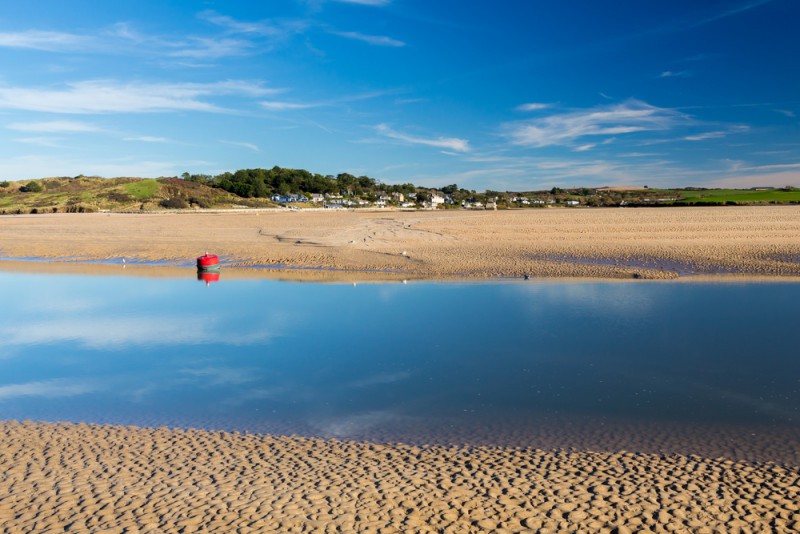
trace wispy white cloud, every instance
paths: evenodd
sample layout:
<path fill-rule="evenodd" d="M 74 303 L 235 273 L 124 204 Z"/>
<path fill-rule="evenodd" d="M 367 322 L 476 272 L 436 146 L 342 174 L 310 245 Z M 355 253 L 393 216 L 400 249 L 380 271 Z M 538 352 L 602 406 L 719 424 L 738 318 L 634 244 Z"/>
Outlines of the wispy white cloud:
<path fill-rule="evenodd" d="M 246 142 L 228 141 L 223 140 L 221 142 L 229 145 L 242 147 L 256 152 L 261 152 L 260 148 L 256 144 Z"/>
<path fill-rule="evenodd" d="M 663 153 L 643 152 L 630 152 L 626 153 L 617 154 L 621 157 L 650 157 L 663 156 Z"/>
<path fill-rule="evenodd" d="M 690 135 L 683 137 L 684 140 L 691 141 L 699 141 L 711 139 L 716 139 L 724 137 L 729 133 L 725 131 L 711 131 L 709 132 L 705 132 L 698 134 Z"/>
<path fill-rule="evenodd" d="M 202 59 L 218 59 L 228 57 L 245 55 L 251 52 L 256 44 L 247 40 L 226 38 L 198 37 L 193 37 L 188 40 L 186 47 L 166 53 L 171 57 L 179 58 Z"/>
<path fill-rule="evenodd" d="M 681 121 L 687 121 L 689 117 L 675 110 L 657 107 L 638 100 L 629 100 L 624 103 L 552 115 L 540 118 L 510 123 L 504 126 L 506 134 L 514 144 L 536 148 L 555 145 L 570 145 L 576 140 L 586 137 L 611 136 L 648 131 L 668 130 Z"/>
<path fill-rule="evenodd" d="M 396 90 L 388 91 L 375 91 L 342 96 L 325 100 L 310 102 L 291 102 L 283 100 L 270 100 L 260 101 L 259 104 L 266 109 L 272 111 L 286 111 L 325 107 L 334 106 L 359 101 L 372 99 L 396 93 Z"/>
<path fill-rule="evenodd" d="M 388 5 L 391 3 L 391 0 L 332 0 L 340 3 L 346 3 L 362 5 L 380 7 Z"/>
<path fill-rule="evenodd" d="M 696 22 L 692 27 L 698 27 L 719 20 L 742 13 L 769 3 L 774 0 L 757 0 L 743 3 L 738 6 L 721 12 Z"/>
<path fill-rule="evenodd" d="M 574 151 L 579 152 L 587 151 L 597 146 L 597 144 L 591 143 L 587 144 L 586 144 L 578 146 L 573 149 Z"/>
<path fill-rule="evenodd" d="M 547 103 L 526 103 L 516 107 L 516 111 L 522 111 L 526 112 L 531 111 L 535 111 L 549 108 L 553 106 L 553 104 Z"/>
<path fill-rule="evenodd" d="M 148 136 L 137 136 L 135 137 L 126 137 L 122 139 L 125 141 L 133 141 L 151 143 L 167 143 L 171 141 L 166 138 L 162 137 Z"/>
<path fill-rule="evenodd" d="M 20 32 L 8 32 L 0 33 L 0 47 L 19 48 L 23 48 L 56 52 L 73 50 L 88 44 L 92 39 L 86 36 L 68 33 L 31 30 Z"/>
<path fill-rule="evenodd" d="M 657 77 L 662 78 L 674 78 L 678 77 L 683 78 L 690 77 L 692 72 L 684 70 L 682 71 L 664 71 Z"/>
<path fill-rule="evenodd" d="M 396 47 L 402 47 L 407 46 L 405 42 L 385 36 L 364 34 L 359 32 L 350 32 L 332 31 L 331 34 L 348 39 L 356 40 L 377 46 Z"/>
<path fill-rule="evenodd" d="M 197 14 L 197 17 L 210 23 L 221 27 L 233 33 L 273 34 L 276 30 L 271 26 L 262 22 L 250 22 L 240 21 L 212 10 L 205 10 Z"/>
<path fill-rule="evenodd" d="M 468 140 L 459 138 L 437 137 L 439 138 L 424 138 L 410 135 L 395 131 L 386 124 L 379 124 L 376 128 L 379 133 L 389 138 L 412 144 L 418 144 L 447 149 L 459 152 L 469 152 L 470 149 Z"/>
<path fill-rule="evenodd" d="M 279 111 L 294 110 L 305 109 L 317 107 L 321 104 L 309 103 L 298 103 L 282 101 L 260 101 L 259 104 L 266 109 L 273 111 Z"/>
<path fill-rule="evenodd" d="M 34 136 L 32 137 L 27 137 L 19 138 L 15 139 L 15 141 L 28 144 L 51 148 L 64 148 L 61 138 L 54 137 L 40 136 Z"/>
<path fill-rule="evenodd" d="M 0 108 L 57 113 L 91 114 L 100 113 L 131 113 L 181 111 L 223 112 L 227 110 L 205 100 L 212 97 L 227 95 L 261 96 L 276 92 L 259 84 L 239 81 L 230 81 L 210 83 L 165 83 L 161 84 L 131 83 L 126 84 L 111 81 L 93 80 L 70 83 L 60 89 L 46 89 L 26 87 L 0 87 Z"/>
<path fill-rule="evenodd" d="M 740 133 L 748 131 L 749 127 L 745 125 L 738 125 L 730 127 L 726 130 L 721 130 L 704 132 L 683 137 L 682 139 L 688 141 L 701 141 L 711 139 L 717 139 L 725 137 L 731 134 Z"/>
<path fill-rule="evenodd" d="M 792 118 L 796 117 L 796 113 L 795 112 L 791 110 L 781 109 L 775 109 L 774 111 L 783 115 L 787 117 Z"/>
<path fill-rule="evenodd" d="M 97 132 L 103 130 L 95 125 L 87 123 L 75 121 L 45 121 L 41 122 L 11 123 L 5 128 L 18 131 L 30 132 L 53 133 L 68 132 L 72 133 L 87 132 Z"/>

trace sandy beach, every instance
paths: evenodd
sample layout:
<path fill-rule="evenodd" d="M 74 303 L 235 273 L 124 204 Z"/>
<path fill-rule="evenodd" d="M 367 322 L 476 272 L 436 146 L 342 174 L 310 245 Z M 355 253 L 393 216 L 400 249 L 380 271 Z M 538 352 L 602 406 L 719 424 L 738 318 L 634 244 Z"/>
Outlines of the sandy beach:
<path fill-rule="evenodd" d="M 61 214 L 0 217 L 0 253 L 5 257 L 29 257 L 109 260 L 190 261 L 205 249 L 221 255 L 229 266 L 266 266 L 284 272 L 313 269 L 333 277 L 332 272 L 415 278 L 483 278 L 504 277 L 673 278 L 687 274 L 728 274 L 766 276 L 800 276 L 800 206 L 767 206 L 757 207 L 629 209 L 539 209 L 500 211 L 283 211 L 139 214 Z M 300 273 L 315 279 L 320 274 Z"/>
<path fill-rule="evenodd" d="M 422 447 L 215 432 L 87 425 L 4 422 L 0 426 L 0 520 L 5 532 L 231 532 L 554 532 L 558 531 L 625 532 L 784 532 L 800 530 L 800 484 L 797 471 L 768 463 L 756 465 L 694 456 L 554 451 L 518 448 Z"/>

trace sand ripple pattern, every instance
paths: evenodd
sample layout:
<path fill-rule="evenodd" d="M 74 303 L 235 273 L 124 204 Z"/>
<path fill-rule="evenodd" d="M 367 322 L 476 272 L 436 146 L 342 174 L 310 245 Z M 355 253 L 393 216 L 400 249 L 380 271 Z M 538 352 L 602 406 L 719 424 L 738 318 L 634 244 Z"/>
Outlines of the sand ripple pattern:
<path fill-rule="evenodd" d="M 441 532 L 612 532 L 787 532 L 800 530 L 800 477 L 797 471 L 772 464 L 750 464 L 695 456 L 555 451 L 514 448 L 421 447 L 305 438 L 111 426 L 5 422 L 0 424 L 0 524 L 5 532 Z"/>

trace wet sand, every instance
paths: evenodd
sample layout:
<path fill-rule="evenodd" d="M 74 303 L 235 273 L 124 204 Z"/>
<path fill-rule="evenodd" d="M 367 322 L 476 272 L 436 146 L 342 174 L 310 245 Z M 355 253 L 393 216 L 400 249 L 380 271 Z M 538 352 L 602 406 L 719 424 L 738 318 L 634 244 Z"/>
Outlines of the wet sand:
<path fill-rule="evenodd" d="M 481 278 L 504 277 L 673 278 L 686 274 L 723 274 L 800 277 L 800 206 L 764 206 L 754 207 L 627 209 L 539 209 L 479 212 L 454 210 L 422 212 L 382 211 L 263 211 L 147 214 L 59 214 L 28 216 L 0 216 L 0 254 L 5 257 L 75 258 L 119 261 L 124 258 L 148 261 L 190 261 L 205 249 L 221 255 L 230 266 L 259 266 L 316 277 L 297 270 L 434 278 Z"/>
<path fill-rule="evenodd" d="M 596 532 L 739 531 L 788 531 L 800 529 L 800 477 L 797 471 L 769 463 L 751 464 L 692 456 L 594 452 L 544 451 L 539 449 L 387 445 L 306 438 L 108 426 L 4 422 L 0 426 L 0 521 L 6 532 L 199 532 L 294 532 L 315 531 L 384 532 L 573 531 L 579 528 Z"/>

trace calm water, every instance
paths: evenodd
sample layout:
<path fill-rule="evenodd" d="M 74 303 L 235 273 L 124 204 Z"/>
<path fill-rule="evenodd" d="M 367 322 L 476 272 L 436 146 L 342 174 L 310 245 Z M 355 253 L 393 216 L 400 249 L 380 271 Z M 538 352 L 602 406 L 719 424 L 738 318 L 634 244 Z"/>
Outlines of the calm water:
<path fill-rule="evenodd" d="M 796 329 L 800 326 L 800 283 L 673 283 L 557 282 L 358 284 L 322 285 L 253 280 L 223 280 L 206 287 L 188 270 L 185 279 L 0 273 L 3 307 L 0 335 L 0 418 L 76 421 L 190 427 L 433 443 L 459 443 L 716 453 L 746 458 L 796 461 L 800 451 L 800 351 Z"/>

